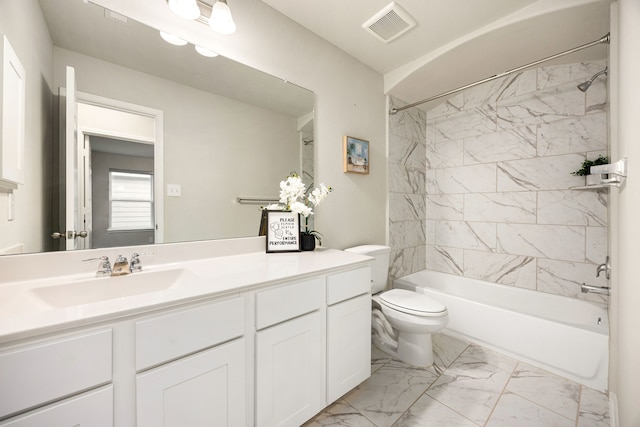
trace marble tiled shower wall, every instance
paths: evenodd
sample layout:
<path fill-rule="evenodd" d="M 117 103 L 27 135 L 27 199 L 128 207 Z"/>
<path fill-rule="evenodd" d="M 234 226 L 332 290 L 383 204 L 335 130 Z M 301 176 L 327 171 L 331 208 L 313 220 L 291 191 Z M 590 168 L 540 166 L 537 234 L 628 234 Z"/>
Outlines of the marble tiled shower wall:
<path fill-rule="evenodd" d="M 389 227 L 391 254 L 389 280 L 425 269 L 426 239 L 426 214 L 425 207 L 426 185 L 426 113 L 422 110 L 414 108 L 389 116 Z M 407 105 L 391 97 L 390 107 Z"/>
<path fill-rule="evenodd" d="M 585 159 L 607 153 L 606 77 L 599 77 L 585 94 L 575 86 L 606 67 L 605 61 L 594 62 L 543 67 L 502 78 L 460 93 L 427 112 L 423 145 L 420 127 L 425 117 L 418 109 L 410 109 L 390 119 L 390 226 L 394 260 L 391 274 L 397 277 L 420 269 L 420 239 L 425 241 L 424 266 L 428 269 L 472 277 L 496 283 L 603 302 L 604 296 L 580 293 L 580 283 L 607 286 L 605 277 L 595 278 L 596 266 L 604 261 L 607 254 L 607 190 L 570 190 L 575 186 L 584 185 L 584 178 L 571 175 Z M 422 173 L 426 173 L 424 193 L 420 181 Z M 425 156 L 418 160 L 420 150 L 425 150 Z"/>

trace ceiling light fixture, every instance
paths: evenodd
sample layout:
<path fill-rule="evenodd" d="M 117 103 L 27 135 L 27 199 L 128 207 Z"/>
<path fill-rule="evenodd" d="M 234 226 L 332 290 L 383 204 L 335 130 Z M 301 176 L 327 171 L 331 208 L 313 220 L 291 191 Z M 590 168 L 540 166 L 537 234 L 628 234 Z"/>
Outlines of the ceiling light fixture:
<path fill-rule="evenodd" d="M 171 44 L 178 46 L 183 46 L 189 43 L 185 40 L 179 37 L 172 34 L 167 33 L 163 31 L 160 31 L 160 35 L 162 39 Z"/>
<path fill-rule="evenodd" d="M 236 31 L 236 26 L 231 15 L 231 11 L 227 4 L 227 0 L 217 0 L 213 6 L 211 16 L 209 19 L 209 26 L 215 31 L 221 34 L 227 35 L 232 34 Z"/>
<path fill-rule="evenodd" d="M 200 55 L 211 58 L 218 56 L 219 54 L 216 52 L 206 48 L 199 45 L 195 45 L 195 49 Z"/>
<path fill-rule="evenodd" d="M 168 0 L 168 4 L 170 9 L 177 15 L 184 19 L 194 20 L 200 17 L 200 9 L 197 4 L 196 0 Z"/>

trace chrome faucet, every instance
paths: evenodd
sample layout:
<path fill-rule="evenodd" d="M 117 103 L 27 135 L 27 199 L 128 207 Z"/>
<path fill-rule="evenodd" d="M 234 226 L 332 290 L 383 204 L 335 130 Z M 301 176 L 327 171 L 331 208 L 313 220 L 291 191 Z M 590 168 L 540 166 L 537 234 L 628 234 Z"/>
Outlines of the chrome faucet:
<path fill-rule="evenodd" d="M 131 256 L 129 267 L 131 273 L 142 271 L 142 267 L 141 262 L 139 258 L 140 254 L 138 253 L 133 253 Z"/>
<path fill-rule="evenodd" d="M 129 269 L 131 273 L 138 272 L 142 271 L 142 265 L 139 257 L 142 255 L 151 255 L 155 254 L 153 252 L 137 253 L 134 252 L 131 256 L 131 259 L 129 265 Z"/>
<path fill-rule="evenodd" d="M 604 272 L 605 274 L 606 279 L 609 280 L 610 278 L 610 272 L 611 268 L 609 264 L 609 257 L 607 256 L 604 264 L 600 264 L 597 268 L 596 277 L 600 277 L 600 273 Z"/>
<path fill-rule="evenodd" d="M 108 256 L 102 256 L 100 257 L 91 258 L 87 259 L 84 259 L 83 262 L 87 262 L 92 261 L 99 260 L 100 262 L 98 266 L 98 270 L 96 272 L 96 277 L 110 276 L 112 272 L 111 265 Z"/>

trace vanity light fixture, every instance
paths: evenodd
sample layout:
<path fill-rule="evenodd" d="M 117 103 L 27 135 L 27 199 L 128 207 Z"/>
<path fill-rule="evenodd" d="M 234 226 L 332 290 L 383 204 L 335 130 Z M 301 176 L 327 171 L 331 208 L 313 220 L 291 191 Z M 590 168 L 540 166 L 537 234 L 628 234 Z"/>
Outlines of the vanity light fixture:
<path fill-rule="evenodd" d="M 218 53 L 206 48 L 199 45 L 195 45 L 195 49 L 200 55 L 211 58 L 215 57 L 219 55 Z"/>
<path fill-rule="evenodd" d="M 236 31 L 236 26 L 233 20 L 230 9 L 227 4 L 227 0 L 218 0 L 213 4 L 211 15 L 209 19 L 209 26 L 215 31 L 221 34 L 227 35 L 232 34 Z"/>
<path fill-rule="evenodd" d="M 178 46 L 183 46 L 189 43 L 185 40 L 179 37 L 169 33 L 162 31 L 160 31 L 160 35 L 162 39 L 171 44 Z"/>
<path fill-rule="evenodd" d="M 232 17 L 231 12 L 226 0 L 214 0 L 213 7 L 201 0 L 167 0 L 170 10 L 180 17 L 185 19 L 196 20 L 210 26 L 210 28 L 220 34 L 226 35 L 233 34 L 236 30 L 236 25 Z M 208 20 L 206 17 L 208 11 L 211 11 Z"/>
<path fill-rule="evenodd" d="M 200 9 L 197 4 L 196 0 L 168 0 L 168 4 L 170 9 L 177 15 L 184 19 L 194 20 L 200 17 Z"/>

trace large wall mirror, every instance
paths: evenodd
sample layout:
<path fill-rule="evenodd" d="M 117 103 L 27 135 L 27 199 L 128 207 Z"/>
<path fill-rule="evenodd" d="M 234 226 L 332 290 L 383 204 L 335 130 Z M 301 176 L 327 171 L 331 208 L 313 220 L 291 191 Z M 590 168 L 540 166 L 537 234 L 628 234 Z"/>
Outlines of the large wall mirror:
<path fill-rule="evenodd" d="M 156 225 L 161 231 L 162 243 L 254 236 L 258 233 L 261 203 L 240 203 L 238 199 L 277 199 L 279 182 L 292 171 L 301 173 L 309 185 L 313 179 L 314 93 L 220 56 L 211 58 L 197 54 L 193 45 L 175 46 L 162 41 L 159 31 L 81 0 L 27 0 L 40 8 L 52 44 L 50 52 L 53 69 L 51 89 L 53 110 L 51 117 L 52 164 L 47 176 L 56 181 L 64 175 L 61 170 L 61 133 L 58 88 L 66 86 L 65 68 L 74 67 L 77 92 L 162 111 L 162 160 L 154 159 L 153 150 L 136 141 L 88 131 L 86 136 L 90 171 L 75 179 L 94 179 L 90 196 L 92 218 L 80 218 L 80 230 L 87 221 L 96 226 L 102 224 L 103 231 L 93 237 L 90 248 L 156 243 L 157 237 L 148 231 Z M 145 210 L 146 197 L 153 201 L 162 200 L 163 210 L 159 222 L 145 228 L 144 221 L 130 230 L 114 228 L 115 210 L 121 209 L 112 202 L 119 197 L 110 188 L 128 180 L 139 184 L 138 207 Z M 60 181 L 49 186 L 51 190 L 42 213 L 44 226 L 42 250 L 61 250 L 64 246 L 51 240 L 50 234 L 60 230 L 66 212 L 62 202 L 65 182 Z M 144 193 L 148 180 L 159 167 L 162 172 L 163 186 L 148 197 Z M 11 246 L 15 237 L 0 236 L 0 248 Z M 27 157 L 25 168 L 43 168 L 42 161 L 30 164 Z M 17 195 L 29 188 L 18 188 Z"/>

